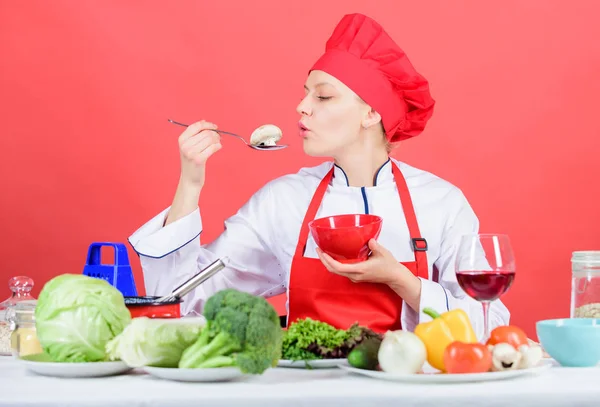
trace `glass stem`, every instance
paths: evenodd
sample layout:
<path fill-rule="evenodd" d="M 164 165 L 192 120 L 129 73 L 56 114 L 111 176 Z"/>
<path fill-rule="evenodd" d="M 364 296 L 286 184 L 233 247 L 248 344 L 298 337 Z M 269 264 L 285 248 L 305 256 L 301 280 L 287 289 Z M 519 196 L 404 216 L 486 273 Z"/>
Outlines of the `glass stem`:
<path fill-rule="evenodd" d="M 483 342 L 485 343 L 489 338 L 490 333 L 489 330 L 489 310 L 490 302 L 488 301 L 483 301 L 482 304 L 484 320 L 484 335 Z"/>

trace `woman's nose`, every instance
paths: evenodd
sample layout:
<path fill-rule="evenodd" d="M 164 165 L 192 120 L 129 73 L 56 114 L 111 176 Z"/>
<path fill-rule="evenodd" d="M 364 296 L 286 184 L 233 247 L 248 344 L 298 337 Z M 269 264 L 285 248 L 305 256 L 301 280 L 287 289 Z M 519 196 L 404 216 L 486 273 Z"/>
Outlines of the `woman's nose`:
<path fill-rule="evenodd" d="M 297 109 L 297 113 L 301 115 L 310 116 L 311 112 L 310 106 L 309 106 L 307 100 L 306 102 L 306 98 L 303 98 L 297 106 L 296 111 Z"/>

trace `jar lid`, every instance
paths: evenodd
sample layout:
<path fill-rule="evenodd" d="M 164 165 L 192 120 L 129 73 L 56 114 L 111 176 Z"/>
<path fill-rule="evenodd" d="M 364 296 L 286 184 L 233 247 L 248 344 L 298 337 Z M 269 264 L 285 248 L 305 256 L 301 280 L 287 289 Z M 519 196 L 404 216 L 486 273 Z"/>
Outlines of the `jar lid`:
<path fill-rule="evenodd" d="M 35 282 L 30 278 L 26 276 L 16 276 L 8 279 L 8 284 L 9 288 L 12 293 L 10 297 L 4 301 L 0 303 L 0 321 L 7 321 L 13 307 L 20 302 L 35 300 L 30 293 Z"/>
<path fill-rule="evenodd" d="M 573 263 L 600 264 L 600 251 L 573 251 L 571 261 Z"/>

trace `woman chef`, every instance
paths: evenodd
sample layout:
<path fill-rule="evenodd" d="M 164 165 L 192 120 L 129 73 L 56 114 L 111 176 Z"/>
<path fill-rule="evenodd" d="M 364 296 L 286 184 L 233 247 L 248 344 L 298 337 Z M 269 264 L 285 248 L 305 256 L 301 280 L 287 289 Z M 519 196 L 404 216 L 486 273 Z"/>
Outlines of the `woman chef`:
<path fill-rule="evenodd" d="M 327 43 L 325 52 L 312 68 L 305 82 L 305 96 L 297 107 L 300 134 L 305 152 L 310 156 L 333 157 L 334 162 L 327 162 L 271 181 L 254 194 L 236 214 L 225 221 L 225 230 L 214 242 L 200 245 L 202 223 L 198 203 L 205 177 L 205 162 L 222 147 L 214 124 L 202 121 L 190 125 L 180 136 L 181 177 L 171 206 L 157 215 L 133 234 L 129 240 L 140 257 L 148 295 L 164 295 L 219 257 L 228 256 L 231 264 L 187 296 L 182 307 L 184 313 L 200 313 L 207 297 L 224 288 L 234 288 L 260 296 L 288 295 L 288 323 L 306 316 L 346 329 L 356 321 L 377 331 L 402 328 L 412 331 L 417 323 L 430 319 L 421 310 L 431 306 L 440 312 L 460 307 L 467 312 L 479 337 L 483 334 L 482 305 L 466 295 L 456 282 L 453 260 L 461 235 L 478 231 L 478 219 L 460 190 L 441 178 L 388 157 L 392 144 L 419 135 L 432 115 L 434 104 L 427 81 L 415 70 L 404 53 L 375 21 L 363 15 L 353 14 L 342 18 Z M 369 243 L 373 254 L 366 262 L 350 265 L 340 264 L 316 248 L 307 228 L 308 222 L 316 218 L 345 213 L 369 213 L 381 216 L 384 220 L 380 238 Z M 490 306 L 490 329 L 509 322 L 509 311 L 499 300 Z"/>

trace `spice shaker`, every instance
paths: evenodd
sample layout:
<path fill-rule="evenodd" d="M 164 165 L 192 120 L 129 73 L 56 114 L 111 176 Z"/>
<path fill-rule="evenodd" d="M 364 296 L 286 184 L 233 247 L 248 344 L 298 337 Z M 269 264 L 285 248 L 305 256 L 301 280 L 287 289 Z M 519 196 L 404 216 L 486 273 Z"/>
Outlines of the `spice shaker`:
<path fill-rule="evenodd" d="M 572 253 L 571 263 L 572 265 L 572 281 L 571 304 L 571 310 L 570 314 L 571 318 L 600 318 L 600 251 L 577 251 Z"/>

